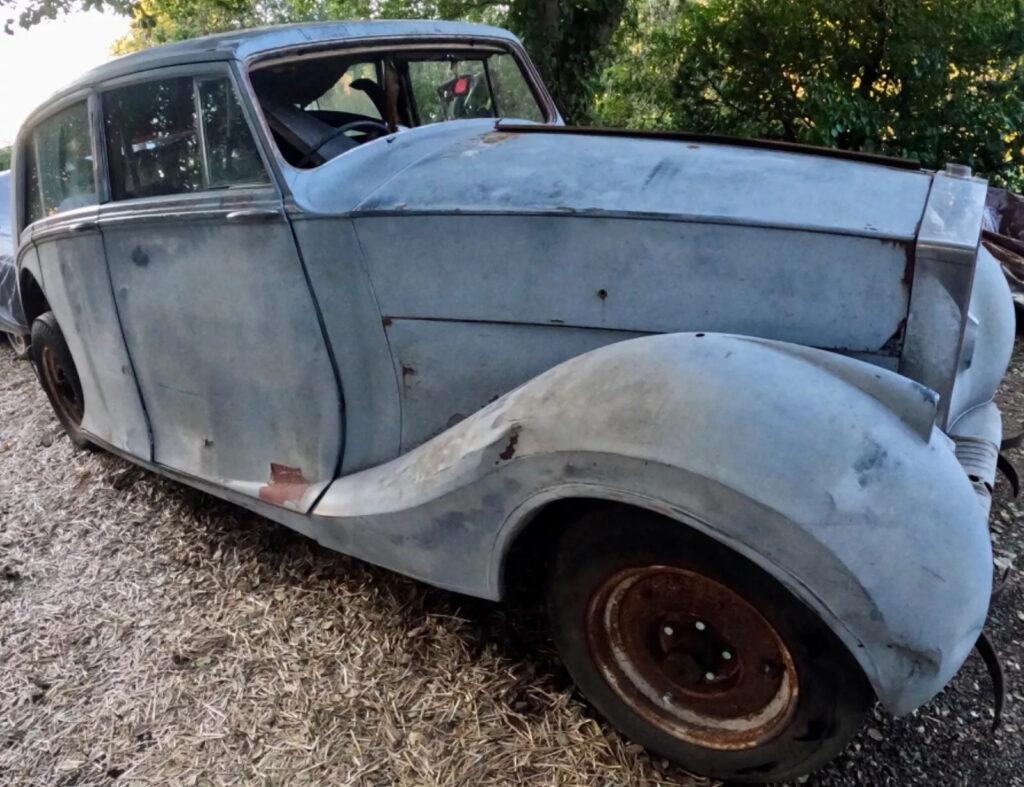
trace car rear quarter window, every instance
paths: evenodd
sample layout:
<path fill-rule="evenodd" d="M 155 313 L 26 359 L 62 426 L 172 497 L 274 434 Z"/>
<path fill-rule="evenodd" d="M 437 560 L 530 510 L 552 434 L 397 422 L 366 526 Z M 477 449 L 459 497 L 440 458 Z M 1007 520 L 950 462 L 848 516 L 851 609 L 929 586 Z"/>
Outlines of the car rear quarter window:
<path fill-rule="evenodd" d="M 112 199 L 119 200 L 187 193 L 247 183 L 267 183 L 267 176 L 239 104 L 227 78 L 201 79 L 186 76 L 147 82 L 110 90 L 102 96 Z"/>
<path fill-rule="evenodd" d="M 42 121 L 32 132 L 25 149 L 26 160 L 25 224 L 78 207 L 96 204 L 97 198 L 94 175 L 89 118 L 86 101 L 82 100 Z"/>
<path fill-rule="evenodd" d="M 228 80 L 222 79 L 201 80 L 198 84 L 208 171 L 208 186 L 213 187 L 268 182 L 267 174 L 246 121 L 242 108 Z"/>

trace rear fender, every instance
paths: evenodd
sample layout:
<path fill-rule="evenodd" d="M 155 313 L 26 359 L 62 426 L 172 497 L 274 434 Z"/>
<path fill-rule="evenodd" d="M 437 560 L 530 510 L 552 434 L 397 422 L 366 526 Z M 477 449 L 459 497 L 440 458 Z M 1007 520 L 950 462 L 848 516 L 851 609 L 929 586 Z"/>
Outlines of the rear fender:
<path fill-rule="evenodd" d="M 331 546 L 443 586 L 491 598 L 501 596 L 502 568 L 515 537 L 548 502 L 573 496 L 622 501 L 663 513 L 732 547 L 771 573 L 823 619 L 852 652 L 887 709 L 903 714 L 931 698 L 954 675 L 972 648 L 986 617 L 991 585 L 991 553 L 985 508 L 956 458 L 950 440 L 934 426 L 935 394 L 913 381 L 859 361 L 786 343 L 715 334 L 675 334 L 624 341 L 574 358 L 518 388 L 441 435 L 390 463 L 335 481 L 315 509 L 316 537 Z"/>

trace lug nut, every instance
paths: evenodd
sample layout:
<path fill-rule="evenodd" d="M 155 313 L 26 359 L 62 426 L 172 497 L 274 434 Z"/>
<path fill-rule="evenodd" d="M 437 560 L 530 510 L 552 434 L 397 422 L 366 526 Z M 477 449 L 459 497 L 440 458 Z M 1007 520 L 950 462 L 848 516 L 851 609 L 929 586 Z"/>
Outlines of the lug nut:
<path fill-rule="evenodd" d="M 716 676 L 715 677 L 715 673 L 711 672 L 706 672 L 704 678 L 705 676 L 705 680 L 709 682 L 714 680 Z"/>
<path fill-rule="evenodd" d="M 729 651 L 723 651 L 721 654 L 722 659 L 727 660 L 731 660 L 732 656 L 731 652 Z"/>
<path fill-rule="evenodd" d="M 705 623 L 701 621 L 697 621 L 695 624 L 695 628 L 699 631 L 703 631 L 707 628 Z"/>
<path fill-rule="evenodd" d="M 674 629 L 670 626 L 665 626 L 663 629 L 664 634 L 667 636 L 672 636 L 674 633 Z"/>

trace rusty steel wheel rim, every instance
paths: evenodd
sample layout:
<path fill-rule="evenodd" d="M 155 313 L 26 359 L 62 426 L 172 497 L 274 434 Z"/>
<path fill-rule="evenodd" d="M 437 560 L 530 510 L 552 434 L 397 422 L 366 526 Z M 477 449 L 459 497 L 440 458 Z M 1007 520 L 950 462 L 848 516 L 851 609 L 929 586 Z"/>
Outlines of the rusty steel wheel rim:
<path fill-rule="evenodd" d="M 50 347 L 43 347 L 41 357 L 42 372 L 50 389 L 53 393 L 56 406 L 61 412 L 65 419 L 76 426 L 80 426 L 84 411 L 84 407 L 73 380 L 74 370 L 66 369 L 59 361 L 56 355 Z"/>
<path fill-rule="evenodd" d="M 797 707 L 798 681 L 793 659 L 774 627 L 753 606 L 729 588 L 701 574 L 677 567 L 654 565 L 623 570 L 609 577 L 590 599 L 586 624 L 588 644 L 597 666 L 617 695 L 635 712 L 664 731 L 686 742 L 714 749 L 731 750 L 751 748 L 771 739 L 785 727 Z"/>

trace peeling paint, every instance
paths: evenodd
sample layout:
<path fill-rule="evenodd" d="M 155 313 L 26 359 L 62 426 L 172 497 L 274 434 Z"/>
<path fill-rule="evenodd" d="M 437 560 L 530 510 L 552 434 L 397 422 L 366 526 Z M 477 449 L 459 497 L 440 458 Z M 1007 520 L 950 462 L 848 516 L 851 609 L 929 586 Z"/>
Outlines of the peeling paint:
<path fill-rule="evenodd" d="M 510 140 L 518 136 L 518 134 L 500 131 L 495 131 L 490 133 L 486 134 L 481 137 L 481 141 L 485 144 L 494 145 L 501 144 Z"/>
<path fill-rule="evenodd" d="M 294 504 L 299 503 L 310 485 L 310 481 L 303 476 L 302 469 L 274 463 L 270 464 L 270 483 L 259 488 L 259 499 L 263 501 L 274 505 L 283 506 L 290 503 Z"/>
<path fill-rule="evenodd" d="M 499 458 L 504 461 L 512 459 L 515 454 L 518 441 L 518 433 L 513 432 L 510 436 L 509 441 L 505 449 L 499 454 Z"/>

